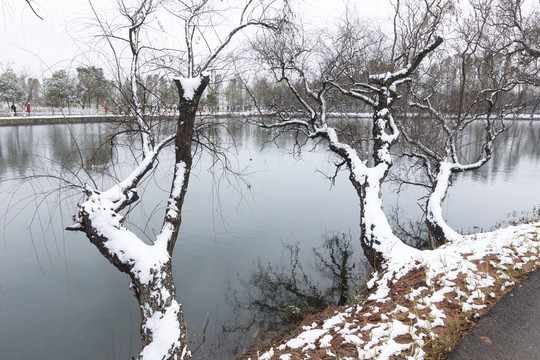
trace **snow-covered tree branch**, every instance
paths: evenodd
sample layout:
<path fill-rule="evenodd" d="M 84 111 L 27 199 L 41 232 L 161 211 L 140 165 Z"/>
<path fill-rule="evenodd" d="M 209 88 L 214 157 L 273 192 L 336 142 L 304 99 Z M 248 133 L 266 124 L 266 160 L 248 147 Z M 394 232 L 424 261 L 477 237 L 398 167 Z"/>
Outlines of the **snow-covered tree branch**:
<path fill-rule="evenodd" d="M 404 82 L 417 68 L 425 57 L 442 43 L 442 38 L 437 37 L 430 44 L 413 57 L 411 62 L 399 70 L 370 76 L 371 88 L 368 104 L 372 107 L 373 115 L 372 131 L 374 136 L 373 155 L 374 166 L 370 168 L 365 167 L 366 160 L 363 161 L 364 167 L 349 167 L 351 171 L 350 179 L 357 192 L 361 202 L 360 210 L 361 214 L 362 245 L 365 253 L 372 264 L 381 264 L 386 260 L 397 257 L 405 253 L 404 248 L 408 246 L 394 235 L 392 230 L 382 209 L 381 188 L 393 163 L 390 151 L 392 146 L 396 143 L 400 133 L 392 114 L 392 105 L 399 96 L 397 86 Z M 354 90 L 343 90 L 342 86 L 337 87 L 345 95 L 364 101 L 363 94 L 360 98 Z M 355 87 L 369 88 L 357 83 Z"/>
<path fill-rule="evenodd" d="M 194 40 L 196 36 L 205 37 L 216 33 L 211 19 L 222 11 L 230 16 L 238 10 L 210 0 L 167 2 L 155 0 L 141 0 L 134 4 L 123 1 L 118 2 L 118 11 L 123 21 L 123 25 L 113 27 L 105 24 L 104 20 L 97 18 L 107 44 L 114 55 L 118 79 L 128 78 L 129 90 L 125 94 L 131 107 L 130 112 L 133 116 L 132 128 L 140 143 L 140 149 L 135 148 L 138 164 L 128 175 L 106 190 L 99 190 L 86 186 L 73 223 L 67 230 L 82 231 L 105 258 L 121 271 L 129 275 L 131 280 L 130 289 L 138 300 L 141 317 L 140 333 L 143 347 L 138 359 L 189 359 L 188 338 L 181 305 L 178 301 L 172 274 L 172 255 L 178 238 L 182 217 L 182 209 L 189 182 L 195 148 L 193 140 L 200 137 L 195 133 L 204 127 L 195 123 L 200 100 L 210 81 L 210 75 L 206 72 L 232 42 L 233 37 L 249 26 L 274 27 L 280 20 L 274 16 L 281 13 L 274 8 L 276 1 L 247 1 L 238 15 L 241 19 L 241 24 L 221 24 L 221 30 L 225 29 L 228 34 L 214 50 L 197 47 Z M 171 185 L 161 228 L 149 244 L 127 228 L 123 210 L 134 207 L 140 198 L 138 190 L 145 179 L 157 169 L 161 153 L 171 148 L 174 143 L 174 162 L 171 171 Z M 180 54 L 177 68 L 172 64 L 167 68 L 174 69 L 174 81 L 179 95 L 178 112 L 174 133 L 164 138 L 160 135 L 154 119 L 146 112 L 144 96 L 147 90 L 142 80 L 144 72 L 162 70 L 158 60 L 163 59 L 164 53 L 169 57 Z M 180 32 L 184 31 L 185 52 L 167 50 L 148 43 L 151 25 L 160 13 L 175 14 Z M 129 59 L 123 59 L 119 57 L 125 46 L 129 51 Z M 157 61 L 157 68 L 148 67 Z M 125 67 L 129 69 L 127 73 L 122 72 Z"/>

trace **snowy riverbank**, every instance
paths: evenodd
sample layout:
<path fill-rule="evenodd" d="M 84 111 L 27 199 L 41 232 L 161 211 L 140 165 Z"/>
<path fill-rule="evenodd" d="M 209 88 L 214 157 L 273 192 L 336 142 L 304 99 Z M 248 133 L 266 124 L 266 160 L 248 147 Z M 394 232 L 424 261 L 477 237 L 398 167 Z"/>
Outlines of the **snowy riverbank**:
<path fill-rule="evenodd" d="M 355 305 L 329 310 L 326 314 L 307 319 L 295 335 L 264 349 L 252 351 L 241 358 L 254 360 L 325 359 L 388 359 L 394 357 L 406 359 L 431 359 L 442 358 L 455 346 L 476 320 L 519 281 L 539 267 L 540 241 L 540 222 L 501 229 L 494 232 L 470 235 L 432 251 L 423 251 L 419 255 L 413 254 L 407 259 L 388 263 L 383 272 L 372 274 L 364 300 Z"/>

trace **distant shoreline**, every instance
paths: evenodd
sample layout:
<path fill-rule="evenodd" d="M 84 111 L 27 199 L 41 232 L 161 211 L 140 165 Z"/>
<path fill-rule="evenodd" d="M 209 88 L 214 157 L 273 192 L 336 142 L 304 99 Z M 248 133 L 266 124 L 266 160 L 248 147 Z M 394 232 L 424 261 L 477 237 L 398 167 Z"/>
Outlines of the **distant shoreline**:
<path fill-rule="evenodd" d="M 44 115 L 42 116 L 28 116 L 6 117 L 0 117 L 0 127 L 5 126 L 25 126 L 40 125 L 63 124 L 97 123 L 118 122 L 132 120 L 133 116 L 123 115 Z M 204 113 L 205 116 L 211 116 L 219 118 L 234 117 L 248 117 L 253 114 L 247 113 L 220 113 L 212 114 Z M 163 119 L 163 120 L 176 118 L 177 114 L 172 114 L 168 115 L 160 115 L 152 116 L 153 119 Z"/>
<path fill-rule="evenodd" d="M 127 118 L 126 116 L 108 115 L 98 115 L 94 116 L 80 115 L 73 115 L 65 116 L 61 115 L 57 116 L 51 115 L 45 116 L 28 116 L 6 117 L 0 117 L 0 126 L 15 126 L 38 125 L 61 124 L 89 123 L 106 122 L 113 122 L 120 121 Z"/>
<path fill-rule="evenodd" d="M 25 126 L 40 125 L 63 124 L 97 123 L 116 122 L 131 120 L 133 116 L 123 115 L 60 115 L 20 116 L 13 117 L 5 116 L 0 116 L 0 127 L 5 126 Z M 259 116 L 259 113 L 247 112 L 223 112 L 209 113 L 205 112 L 197 116 L 205 116 L 219 118 L 230 118 Z M 536 121 L 540 120 L 540 115 L 536 114 L 532 117 L 529 113 L 517 116 L 507 118 L 507 120 L 528 121 Z M 363 113 L 353 114 L 346 114 L 334 113 L 327 115 L 332 118 L 343 116 L 354 118 L 371 118 L 372 114 Z M 169 114 L 167 115 L 158 115 L 151 117 L 155 119 L 172 119 L 179 115 L 175 114 Z"/>

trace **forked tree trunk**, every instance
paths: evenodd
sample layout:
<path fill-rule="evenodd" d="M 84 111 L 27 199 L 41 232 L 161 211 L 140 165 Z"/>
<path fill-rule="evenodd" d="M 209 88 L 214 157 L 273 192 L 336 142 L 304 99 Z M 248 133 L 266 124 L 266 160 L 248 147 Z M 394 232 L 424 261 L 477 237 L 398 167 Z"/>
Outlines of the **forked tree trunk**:
<path fill-rule="evenodd" d="M 103 219 L 99 213 L 104 212 L 109 212 L 106 207 L 107 203 L 94 194 L 89 195 L 89 200 L 81 205 L 79 216 L 79 223 L 89 239 L 107 259 L 121 271 L 128 274 L 131 279 L 130 289 L 138 301 L 141 317 L 140 335 L 143 348 L 138 359 L 152 360 L 157 359 L 169 360 L 190 359 L 186 329 L 181 306 L 176 299 L 176 291 L 172 276 L 171 259 L 164 248 L 164 244 L 154 245 L 145 244 L 137 238 L 120 224 L 108 224 L 102 225 Z M 94 212 L 87 211 L 95 206 Z"/>
<path fill-rule="evenodd" d="M 171 261 L 181 222 L 181 212 L 188 185 L 192 161 L 192 142 L 195 125 L 195 117 L 200 98 L 209 81 L 208 75 L 193 79 L 176 80 L 180 96 L 180 110 L 175 138 L 175 162 L 173 180 L 161 231 L 153 244 L 146 244 L 124 226 L 120 212 L 138 199 L 136 188 L 141 179 L 156 166 L 158 154 L 168 142 L 164 140 L 158 147 L 149 142 L 143 142 L 145 157 L 133 172 L 125 180 L 106 191 L 100 192 L 87 187 L 85 191 L 87 197 L 85 201 L 78 205 L 79 209 L 74 225 L 67 228 L 70 230 L 83 231 L 99 252 L 121 271 L 129 275 L 131 279 L 130 289 L 138 300 L 141 317 L 140 335 L 143 347 L 138 360 L 189 360 L 191 355 L 188 349 L 187 333 L 181 306 L 178 301 L 172 274 Z"/>

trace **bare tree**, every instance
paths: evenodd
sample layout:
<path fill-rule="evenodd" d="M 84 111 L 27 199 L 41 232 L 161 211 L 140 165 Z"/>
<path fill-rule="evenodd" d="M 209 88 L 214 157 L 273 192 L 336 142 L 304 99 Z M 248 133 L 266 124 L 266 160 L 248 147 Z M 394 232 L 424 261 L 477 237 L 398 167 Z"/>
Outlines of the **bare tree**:
<path fill-rule="evenodd" d="M 518 45 L 513 50 L 523 51 L 530 56 L 536 58 L 540 57 L 540 45 L 538 41 L 538 36 L 540 32 L 538 21 L 540 14 L 540 10 L 531 2 L 524 0 L 500 0 L 495 3 L 497 7 L 498 15 L 494 23 L 500 28 L 500 34 L 506 38 L 509 45 L 513 44 Z"/>
<path fill-rule="evenodd" d="M 442 38 L 436 35 L 436 31 L 449 7 L 449 3 L 444 1 L 430 2 L 410 2 L 406 10 L 420 15 L 412 21 L 409 16 L 401 29 L 396 25 L 393 40 L 388 41 L 386 46 L 380 44 L 380 40 L 367 35 L 372 31 L 359 31 L 348 17 L 340 33 L 330 41 L 317 41 L 311 44 L 292 41 L 297 30 L 284 31 L 257 47 L 259 53 L 270 66 L 279 81 L 285 82 L 297 100 L 298 106 L 285 113 L 279 112 L 279 120 L 274 122 L 263 119 L 261 126 L 301 132 L 309 139 L 320 141 L 338 157 L 337 169 L 344 167 L 349 173 L 349 178 L 360 200 L 361 245 L 368 260 L 376 269 L 387 260 L 408 254 L 413 250 L 395 236 L 383 211 L 381 196 L 381 185 L 385 180 L 392 165 L 391 147 L 396 143 L 400 133 L 393 116 L 392 106 L 400 94 L 399 86 L 409 81 L 423 60 L 443 42 Z M 341 124 L 334 125 L 329 118 L 328 100 L 337 92 L 367 105 L 373 115 L 371 126 L 373 147 L 371 157 L 365 157 L 346 141 L 340 128 Z M 324 56 L 327 52 L 318 52 L 325 43 L 330 43 L 334 50 L 341 41 L 345 54 L 336 50 L 329 52 L 335 56 L 329 58 Z M 404 20 L 405 16 L 398 3 L 395 16 Z M 363 61 L 360 57 L 367 53 L 374 56 Z M 354 39 L 364 39 L 368 42 L 355 44 Z M 370 68 L 376 68 L 381 73 L 370 74 Z M 351 80 L 355 81 L 349 87 L 341 82 Z M 371 53 L 368 46 L 362 47 L 368 43 L 376 50 Z M 380 59 L 386 60 L 382 65 Z"/>
<path fill-rule="evenodd" d="M 481 1 L 471 2 L 472 12 L 457 24 L 456 29 L 457 36 L 450 51 L 455 59 L 452 63 L 456 75 L 456 83 L 450 83 L 444 73 L 449 70 L 439 65 L 440 61 L 428 69 L 413 88 L 414 96 L 409 105 L 417 110 L 408 121 L 403 121 L 402 132 L 407 142 L 413 148 L 404 146 L 404 155 L 414 159 L 416 164 L 423 169 L 425 177 L 417 182 L 428 188 L 428 198 L 425 208 L 425 217 L 430 236 L 430 246 L 435 247 L 462 237 L 444 221 L 441 205 L 446 196 L 454 174 L 475 170 L 483 166 L 490 160 L 496 145 L 496 139 L 508 126 L 504 121 L 505 117 L 515 111 L 519 111 L 518 96 L 515 91 L 520 84 L 530 83 L 530 79 L 523 79 L 517 69 L 518 53 L 508 53 L 505 49 L 505 39 L 498 35 L 492 21 L 496 16 L 493 2 Z M 479 144 L 480 151 L 472 157 L 465 154 L 467 143 L 467 132 L 472 127 L 481 124 L 483 141 Z M 455 99 L 449 99 L 445 97 L 448 87 L 454 87 Z"/>
<path fill-rule="evenodd" d="M 134 120 L 130 125 L 132 133 L 139 137 L 138 164 L 128 175 L 108 189 L 98 190 L 96 185 L 85 185 L 84 198 L 78 205 L 78 212 L 68 230 L 81 231 L 117 269 L 129 275 L 131 280 L 130 288 L 138 301 L 141 315 L 141 338 L 143 347 L 138 359 L 189 359 L 188 340 L 181 306 L 177 299 L 175 286 L 173 281 L 171 259 L 175 247 L 182 218 L 181 213 L 193 163 L 194 141 L 198 127 L 194 121 L 200 99 L 210 80 L 208 71 L 238 32 L 251 25 L 270 27 L 276 26 L 274 6 L 274 1 L 247 1 L 238 9 L 224 8 L 222 4 L 208 0 L 175 1 L 141 0 L 134 4 L 119 0 L 117 10 L 124 23 L 118 27 L 108 24 L 94 12 L 107 44 L 114 55 L 118 79 L 123 80 L 124 76 L 125 61 L 120 55 L 125 45 L 130 53 L 127 76 L 130 87 L 129 102 Z M 139 198 L 138 189 L 145 179 L 158 166 L 160 154 L 166 150 L 173 143 L 175 157 L 172 173 L 171 186 L 161 228 L 151 243 L 147 243 L 127 228 L 123 212 L 134 207 Z M 142 99 L 144 95 L 142 69 L 146 69 L 146 64 L 157 64 L 157 69 L 162 68 L 164 59 L 169 59 L 168 70 L 174 69 L 178 76 L 174 79 L 179 95 L 178 115 L 175 132 L 171 136 L 160 137 L 154 122 L 147 116 Z M 161 11 L 175 16 L 183 32 L 185 51 L 172 51 L 147 43 L 149 28 Z M 195 38 L 204 38 L 215 31 L 212 20 L 220 15 L 216 9 L 228 10 L 230 19 L 237 9 L 237 23 L 222 23 L 220 30 L 226 30 L 224 37 L 213 38 L 214 43 L 205 48 L 196 46 Z"/>

